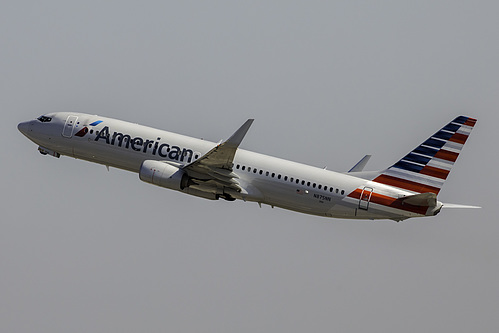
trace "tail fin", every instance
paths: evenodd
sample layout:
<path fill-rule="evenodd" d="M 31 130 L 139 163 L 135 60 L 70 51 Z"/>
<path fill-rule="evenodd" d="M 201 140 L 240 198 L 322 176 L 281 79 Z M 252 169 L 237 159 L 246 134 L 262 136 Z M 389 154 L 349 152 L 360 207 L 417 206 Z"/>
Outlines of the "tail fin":
<path fill-rule="evenodd" d="M 466 116 L 459 116 L 452 121 L 396 163 L 381 173 L 374 181 L 408 190 L 417 193 L 425 193 L 429 192 L 438 194 L 470 133 L 477 120 Z"/>

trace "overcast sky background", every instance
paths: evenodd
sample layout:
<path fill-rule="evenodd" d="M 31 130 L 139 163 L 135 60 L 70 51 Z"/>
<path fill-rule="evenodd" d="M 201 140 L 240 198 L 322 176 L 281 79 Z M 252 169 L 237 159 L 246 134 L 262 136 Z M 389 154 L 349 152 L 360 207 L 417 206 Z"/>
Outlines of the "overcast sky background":
<path fill-rule="evenodd" d="M 2 154 L 0 182 L 2 216 L 0 226 L 0 332 L 450 332 L 494 332 L 499 330 L 498 252 L 497 189 L 497 139 L 499 76 L 499 3 L 495 1 L 216 1 L 3 1 L 0 5 L 0 95 Z M 256 119 L 242 144 L 243 148 L 339 171 L 349 170 L 364 154 L 374 154 L 367 169 L 380 169 L 392 164 L 460 113 L 478 118 L 478 122 L 439 197 L 442 202 L 483 205 L 482 210 L 444 210 L 437 217 L 414 219 L 399 223 L 326 219 L 243 202 L 208 201 L 142 183 L 135 174 L 65 157 L 58 159 L 40 155 L 33 144 L 17 131 L 16 124 L 47 112 L 67 110 L 99 114 L 216 141 L 229 137 L 248 117 Z"/>

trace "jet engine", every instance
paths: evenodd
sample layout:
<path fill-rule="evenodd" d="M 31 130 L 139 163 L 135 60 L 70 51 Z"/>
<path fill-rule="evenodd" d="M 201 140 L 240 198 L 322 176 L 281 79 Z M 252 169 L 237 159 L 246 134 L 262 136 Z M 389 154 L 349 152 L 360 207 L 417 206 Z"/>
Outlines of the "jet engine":
<path fill-rule="evenodd" d="M 187 185 L 188 177 L 183 171 L 176 167 L 167 163 L 151 160 L 147 160 L 142 163 L 139 173 L 139 177 L 142 181 L 163 187 L 171 189 L 180 191 L 184 189 Z"/>
<path fill-rule="evenodd" d="M 177 167 L 162 161 L 150 160 L 145 160 L 140 167 L 139 176 L 140 180 L 152 184 L 196 196 L 212 200 L 216 200 L 220 197 L 216 193 L 212 193 L 189 187 L 190 185 L 194 184 L 189 176 L 182 170 Z"/>

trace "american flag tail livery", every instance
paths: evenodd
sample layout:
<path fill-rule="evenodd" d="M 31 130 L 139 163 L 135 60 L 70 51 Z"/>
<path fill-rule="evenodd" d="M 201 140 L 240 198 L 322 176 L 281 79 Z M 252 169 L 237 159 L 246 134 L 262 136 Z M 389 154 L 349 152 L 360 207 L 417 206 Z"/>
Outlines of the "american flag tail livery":
<path fill-rule="evenodd" d="M 470 134 L 477 120 L 466 116 L 458 116 L 452 121 L 400 160 L 384 171 L 372 181 L 396 187 L 416 193 L 431 193 L 438 194 L 450 172 L 450 171 Z"/>

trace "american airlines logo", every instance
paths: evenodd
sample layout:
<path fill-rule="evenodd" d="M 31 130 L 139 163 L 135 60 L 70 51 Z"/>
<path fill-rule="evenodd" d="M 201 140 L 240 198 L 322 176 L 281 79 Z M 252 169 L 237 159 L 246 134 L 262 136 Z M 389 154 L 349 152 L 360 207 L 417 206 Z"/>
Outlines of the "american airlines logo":
<path fill-rule="evenodd" d="M 139 152 L 148 153 L 173 160 L 190 163 L 193 157 L 193 151 L 188 148 L 183 148 L 165 143 L 161 142 L 161 138 L 157 138 L 156 140 L 145 139 L 140 137 L 136 137 L 132 138 L 131 135 L 114 131 L 111 136 L 109 127 L 105 125 L 97 134 L 94 140 L 97 142 L 102 141 L 109 145 L 121 147 Z M 86 127 L 74 135 L 82 137 L 88 133 L 88 129 Z M 94 126 L 97 122 L 90 124 L 90 126 Z"/>
<path fill-rule="evenodd" d="M 75 136 L 82 137 L 84 137 L 89 131 L 87 127 L 86 126 L 83 128 L 75 134 Z M 90 124 L 88 125 L 90 126 L 95 126 L 103 122 L 101 121 L 103 120 L 99 120 L 94 122 Z"/>

